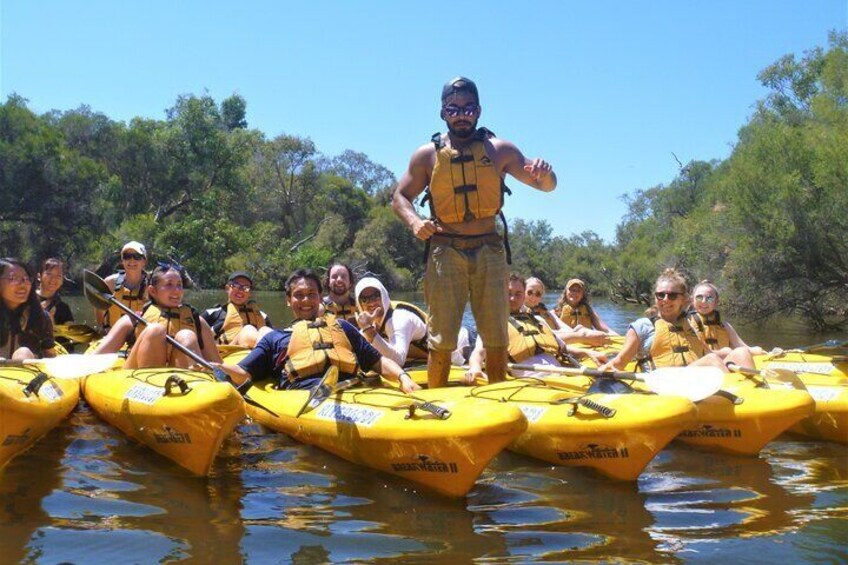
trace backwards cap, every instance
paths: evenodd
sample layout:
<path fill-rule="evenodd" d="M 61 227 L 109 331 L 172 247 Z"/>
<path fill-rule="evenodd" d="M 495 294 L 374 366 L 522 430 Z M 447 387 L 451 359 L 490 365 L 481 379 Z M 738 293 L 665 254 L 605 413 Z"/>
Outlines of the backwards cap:
<path fill-rule="evenodd" d="M 479 105 L 479 96 L 476 84 L 471 80 L 462 76 L 458 76 L 445 84 L 442 90 L 441 98 L 442 104 L 450 96 L 459 92 L 466 92 L 472 94 Z"/>

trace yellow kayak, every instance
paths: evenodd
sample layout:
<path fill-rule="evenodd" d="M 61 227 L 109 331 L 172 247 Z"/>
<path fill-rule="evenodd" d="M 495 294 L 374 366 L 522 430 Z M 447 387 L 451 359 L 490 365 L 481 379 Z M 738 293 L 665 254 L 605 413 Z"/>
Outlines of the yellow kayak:
<path fill-rule="evenodd" d="M 87 344 L 92 341 L 100 339 L 100 334 L 93 328 L 84 324 L 62 324 L 54 325 L 54 336 L 72 344 Z"/>
<path fill-rule="evenodd" d="M 754 356 L 755 367 L 759 369 L 767 368 L 784 369 L 800 373 L 807 373 L 813 375 L 826 376 L 834 378 L 834 384 L 848 384 L 848 355 L 835 355 L 819 353 L 814 353 L 798 350 L 791 350 L 780 353 Z"/>
<path fill-rule="evenodd" d="M 57 379 L 47 375 L 36 368 L 26 367 L 0 367 L 0 469 L 15 456 L 29 448 L 39 439 L 59 424 L 76 407 L 79 397 L 79 379 Z"/>
<path fill-rule="evenodd" d="M 809 373 L 799 373 L 799 377 L 806 387 L 809 394 L 815 401 L 815 410 L 813 414 L 803 419 L 792 427 L 789 431 L 816 439 L 832 441 L 848 444 L 848 384 L 837 384 L 832 376 Z"/>
<path fill-rule="evenodd" d="M 360 388 L 335 392 L 320 405 L 297 416 L 309 397 L 309 390 L 278 390 L 267 382 L 254 385 L 247 394 L 268 411 L 248 403 L 247 412 L 255 421 L 304 443 L 316 446 L 349 461 L 403 478 L 447 496 L 460 497 L 466 495 L 484 469 L 495 456 L 525 430 L 527 423 L 518 407 L 464 397 L 446 398 L 441 391 L 419 391 L 410 396 L 389 388 Z M 450 416 L 443 420 L 431 413 L 416 407 L 423 401 L 431 402 L 450 411 Z"/>
<path fill-rule="evenodd" d="M 591 382 L 583 376 L 575 379 L 552 376 L 543 380 L 535 378 L 511 379 L 503 383 L 470 387 L 455 386 L 429 391 L 450 399 L 475 398 L 487 401 L 494 405 L 505 404 L 517 406 L 528 419 L 527 429 L 507 449 L 557 465 L 589 467 L 608 477 L 620 480 L 635 480 L 650 461 L 678 434 L 693 423 L 696 411 L 694 404 L 686 398 L 641 393 L 627 394 L 588 394 L 581 387 Z M 409 370 L 414 380 L 426 382 L 426 369 Z M 464 368 L 453 367 L 450 382 L 460 383 Z"/>
<path fill-rule="evenodd" d="M 82 387 L 85 400 L 99 416 L 131 437 L 197 475 L 207 475 L 221 444 L 245 415 L 244 403 L 239 393 L 228 383 L 217 382 L 208 373 L 170 368 L 149 369 L 113 369 L 86 377 Z"/>
<path fill-rule="evenodd" d="M 735 373 L 728 373 L 725 377 L 721 392 L 696 403 L 698 409 L 696 425 L 682 432 L 678 438 L 682 442 L 712 450 L 736 454 L 755 455 L 769 442 L 804 418 L 812 414 L 815 407 L 814 399 L 805 391 L 783 388 L 761 388 L 758 381 Z"/>
<path fill-rule="evenodd" d="M 762 379 L 734 373 L 727 373 L 719 393 L 697 402 L 696 425 L 683 431 L 677 438 L 681 442 L 714 451 L 745 455 L 755 455 L 768 443 L 806 417 L 811 415 L 815 409 L 815 402 L 807 391 L 781 387 L 768 388 L 762 387 Z M 638 370 L 632 361 L 628 366 L 627 370 Z M 641 388 L 641 384 L 635 383 L 634 388 Z"/>

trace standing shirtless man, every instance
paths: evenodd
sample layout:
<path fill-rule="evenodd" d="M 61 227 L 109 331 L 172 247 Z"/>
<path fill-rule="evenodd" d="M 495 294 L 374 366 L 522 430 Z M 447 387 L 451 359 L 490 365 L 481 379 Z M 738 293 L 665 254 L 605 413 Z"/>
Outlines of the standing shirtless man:
<path fill-rule="evenodd" d="M 419 239 L 427 241 L 427 264 L 424 289 L 430 317 L 429 334 L 428 384 L 430 388 L 445 386 L 449 376 L 451 353 L 455 347 L 465 305 L 470 301 L 473 315 L 486 352 L 489 382 L 499 382 L 505 378 L 507 358 L 508 289 L 504 241 L 497 231 L 495 217 L 501 214 L 505 189 L 504 179 L 506 173 L 535 189 L 547 192 L 554 190 L 557 181 L 550 164 L 542 159 L 528 159 L 510 142 L 497 138 L 487 129 L 477 127 L 481 111 L 477 87 L 472 80 L 458 76 L 446 84 L 442 90 L 440 115 L 447 125 L 448 133 L 434 135 L 431 142 L 416 150 L 393 196 L 393 209 Z M 424 220 L 416 213 L 413 202 L 426 188 L 432 217 Z"/>

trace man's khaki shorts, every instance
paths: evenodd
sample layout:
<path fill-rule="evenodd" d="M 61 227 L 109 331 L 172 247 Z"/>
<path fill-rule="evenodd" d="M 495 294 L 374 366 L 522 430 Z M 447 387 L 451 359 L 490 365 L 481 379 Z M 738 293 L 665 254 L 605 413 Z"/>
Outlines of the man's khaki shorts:
<path fill-rule="evenodd" d="M 466 304 L 470 301 L 478 333 L 486 347 L 508 347 L 507 325 L 509 312 L 507 268 L 504 247 L 501 241 L 483 243 L 476 247 L 459 249 L 434 237 L 429 252 L 424 284 L 425 298 L 429 310 L 428 344 L 431 349 L 448 352 L 456 348 L 457 338 Z"/>

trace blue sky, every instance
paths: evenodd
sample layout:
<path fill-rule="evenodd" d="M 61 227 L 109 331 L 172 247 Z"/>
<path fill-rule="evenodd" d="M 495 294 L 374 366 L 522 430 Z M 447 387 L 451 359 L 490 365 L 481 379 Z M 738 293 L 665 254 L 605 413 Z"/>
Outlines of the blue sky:
<path fill-rule="evenodd" d="M 552 162 L 561 182 L 554 194 L 540 194 L 513 181 L 507 216 L 548 220 L 559 236 L 591 230 L 610 241 L 625 210 L 620 195 L 671 181 L 678 170 L 672 152 L 682 160 L 726 158 L 756 101 L 767 93 L 756 80 L 756 73 L 783 55 L 826 45 L 828 31 L 848 28 L 848 0 L 556 2 L 350 2 L 315 0 L 307 2 L 85 1 L 0 0 L 0 99 L 15 91 L 27 99 L 33 111 L 68 110 L 83 104 L 123 122 L 137 115 L 160 119 L 180 94 L 209 94 L 219 101 L 235 92 L 247 99 L 249 125 L 271 137 L 284 133 L 310 137 L 324 154 L 333 155 L 349 148 L 362 151 L 400 176 L 413 150 L 443 126 L 438 117 L 440 85 L 458 73 L 476 80 L 481 92 L 482 124 L 517 144 L 530 157 L 540 156 Z"/>

